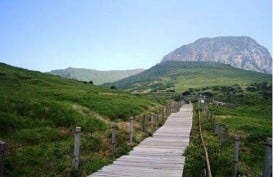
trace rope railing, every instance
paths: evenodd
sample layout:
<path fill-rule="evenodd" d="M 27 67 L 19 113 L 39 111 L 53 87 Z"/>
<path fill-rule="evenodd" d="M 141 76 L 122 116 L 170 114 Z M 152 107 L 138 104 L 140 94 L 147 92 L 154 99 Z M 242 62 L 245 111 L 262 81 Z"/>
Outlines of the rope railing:
<path fill-rule="evenodd" d="M 203 137 L 201 124 L 200 117 L 200 112 L 199 110 L 198 115 L 199 131 L 200 136 L 201 140 L 201 141 L 205 155 L 206 163 L 208 177 L 212 177 L 211 169 L 210 164 L 209 158 L 205 142 Z"/>

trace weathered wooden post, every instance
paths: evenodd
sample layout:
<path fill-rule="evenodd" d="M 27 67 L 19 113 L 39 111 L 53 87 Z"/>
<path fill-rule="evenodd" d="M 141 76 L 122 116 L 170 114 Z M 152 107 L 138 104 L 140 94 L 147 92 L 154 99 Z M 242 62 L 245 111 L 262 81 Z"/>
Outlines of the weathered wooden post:
<path fill-rule="evenodd" d="M 219 126 L 218 133 L 218 137 L 221 142 L 222 140 L 222 133 L 223 129 L 222 124 L 218 124 Z"/>
<path fill-rule="evenodd" d="M 219 125 L 220 124 L 216 123 L 214 125 L 214 131 L 216 135 L 219 135 Z"/>
<path fill-rule="evenodd" d="M 4 159 L 4 152 L 6 148 L 6 146 L 5 142 L 1 141 L 0 142 L 0 177 L 4 176 L 3 175 L 4 167 L 3 169 Z"/>
<path fill-rule="evenodd" d="M 272 175 L 272 138 L 267 138 L 266 143 L 265 159 L 263 172 L 262 177 L 271 177 Z"/>
<path fill-rule="evenodd" d="M 234 156 L 233 165 L 234 163 L 233 172 L 233 177 L 237 177 L 238 175 L 238 169 L 239 155 L 239 151 L 240 137 L 237 135 L 235 135 L 234 140 Z"/>
<path fill-rule="evenodd" d="M 75 132 L 74 147 L 74 154 L 73 163 L 73 167 L 77 170 L 78 170 L 79 164 L 80 148 L 80 139 L 81 127 L 76 127 Z"/>
<path fill-rule="evenodd" d="M 154 117 L 155 116 L 151 115 L 151 128 L 153 131 L 154 127 Z"/>
<path fill-rule="evenodd" d="M 111 127 L 112 135 L 112 157 L 115 158 L 116 148 L 116 130 L 117 126 L 114 124 L 113 123 Z"/>
<path fill-rule="evenodd" d="M 156 115 L 156 126 L 158 129 L 159 125 L 159 121 L 160 123 L 159 118 L 160 118 L 158 112 Z"/>
<path fill-rule="evenodd" d="M 223 137 L 223 142 L 225 145 L 228 141 L 229 135 L 229 129 L 226 125 L 224 128 Z"/>
<path fill-rule="evenodd" d="M 133 139 L 134 131 L 133 133 L 134 129 L 133 131 L 134 123 L 134 118 L 132 115 L 130 118 L 130 144 L 132 147 L 133 143 Z"/>
<path fill-rule="evenodd" d="M 142 131 L 145 132 L 146 132 L 145 127 L 146 119 L 146 115 L 143 115 L 142 118 Z"/>

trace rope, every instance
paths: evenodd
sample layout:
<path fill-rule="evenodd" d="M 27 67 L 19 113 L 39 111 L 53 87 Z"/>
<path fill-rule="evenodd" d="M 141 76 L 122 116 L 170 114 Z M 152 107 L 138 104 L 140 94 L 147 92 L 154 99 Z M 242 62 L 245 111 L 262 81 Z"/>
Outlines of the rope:
<path fill-rule="evenodd" d="M 201 125 L 200 118 L 200 112 L 199 110 L 198 116 L 199 116 L 198 120 L 199 126 L 199 131 L 200 135 L 203 148 L 204 152 L 205 152 L 206 164 L 208 173 L 208 177 L 212 177 L 211 169 L 210 165 L 209 158 L 207 150 L 204 139 L 203 138 Z"/>

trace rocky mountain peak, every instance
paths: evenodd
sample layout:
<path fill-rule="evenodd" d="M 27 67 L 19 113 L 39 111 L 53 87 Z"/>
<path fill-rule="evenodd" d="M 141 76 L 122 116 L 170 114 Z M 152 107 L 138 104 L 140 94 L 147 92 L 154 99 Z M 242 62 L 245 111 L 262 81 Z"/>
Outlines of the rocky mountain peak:
<path fill-rule="evenodd" d="M 265 73 L 271 73 L 272 69 L 272 58 L 270 54 L 266 48 L 260 45 L 253 39 L 249 37 L 245 36 L 236 37 L 232 36 L 226 36 L 228 37 L 205 38 L 201 38 L 190 44 L 181 46 L 168 54 L 163 58 L 161 62 L 174 61 L 211 61 L 229 64 L 234 67 L 242 69 L 255 71 Z"/>

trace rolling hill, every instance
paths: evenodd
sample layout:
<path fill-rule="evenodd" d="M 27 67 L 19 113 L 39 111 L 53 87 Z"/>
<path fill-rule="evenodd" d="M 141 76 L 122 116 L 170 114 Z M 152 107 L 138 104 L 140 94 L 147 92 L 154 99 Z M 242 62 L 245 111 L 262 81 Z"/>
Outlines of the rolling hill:
<path fill-rule="evenodd" d="M 53 70 L 48 73 L 61 76 L 65 78 L 78 80 L 81 81 L 85 81 L 87 82 L 92 81 L 95 85 L 99 85 L 108 82 L 113 82 L 139 73 L 144 71 L 144 69 L 123 70 L 117 70 L 103 71 L 88 69 L 77 68 L 73 68 L 69 67 L 70 68 L 55 70 Z"/>
<path fill-rule="evenodd" d="M 202 61 L 196 62 L 171 61 L 158 64 L 150 68 L 139 74 L 117 81 L 113 83 L 104 84 L 104 86 L 109 86 L 113 85 L 121 89 L 126 89 L 130 91 L 139 92 L 165 92 L 184 91 L 190 88 L 201 88 L 209 86 L 228 85 L 238 84 L 243 85 L 248 84 L 254 82 L 260 82 L 264 81 L 271 82 L 272 75 L 260 73 L 257 72 L 244 70 L 232 67 L 230 65 L 213 62 L 206 62 Z"/>
<path fill-rule="evenodd" d="M 106 164 L 110 163 L 112 159 L 110 148 L 111 122 L 115 122 L 118 126 L 118 133 L 117 156 L 126 153 L 130 149 L 127 145 L 128 134 L 127 125 L 130 115 L 137 115 L 144 112 L 149 113 L 156 111 L 165 101 L 150 97 L 134 96 L 120 91 L 101 88 L 88 83 L 63 78 L 49 74 L 40 73 L 10 66 L 0 62 L 0 133 L 1 141 L 5 141 L 8 147 L 5 152 L 4 171 L 5 176 L 86 176 Z M 76 126 L 82 127 L 81 140 L 81 163 L 80 170 L 76 172 L 72 170 L 73 146 L 73 134 Z M 139 131 L 136 131 L 136 142 L 140 141 L 146 135 Z M 138 119 L 136 119 L 135 124 L 140 127 Z"/>
<path fill-rule="evenodd" d="M 205 38 L 201 38 L 190 44 L 181 46 L 168 54 L 163 58 L 161 62 L 174 61 L 209 61 L 218 62 L 230 65 L 237 68 L 271 74 L 272 66 L 272 58 L 269 53 L 267 49 L 259 44 L 253 39 L 249 37 L 245 36 L 238 36 L 240 37 L 232 36 L 223 36 L 225 37 Z"/>

